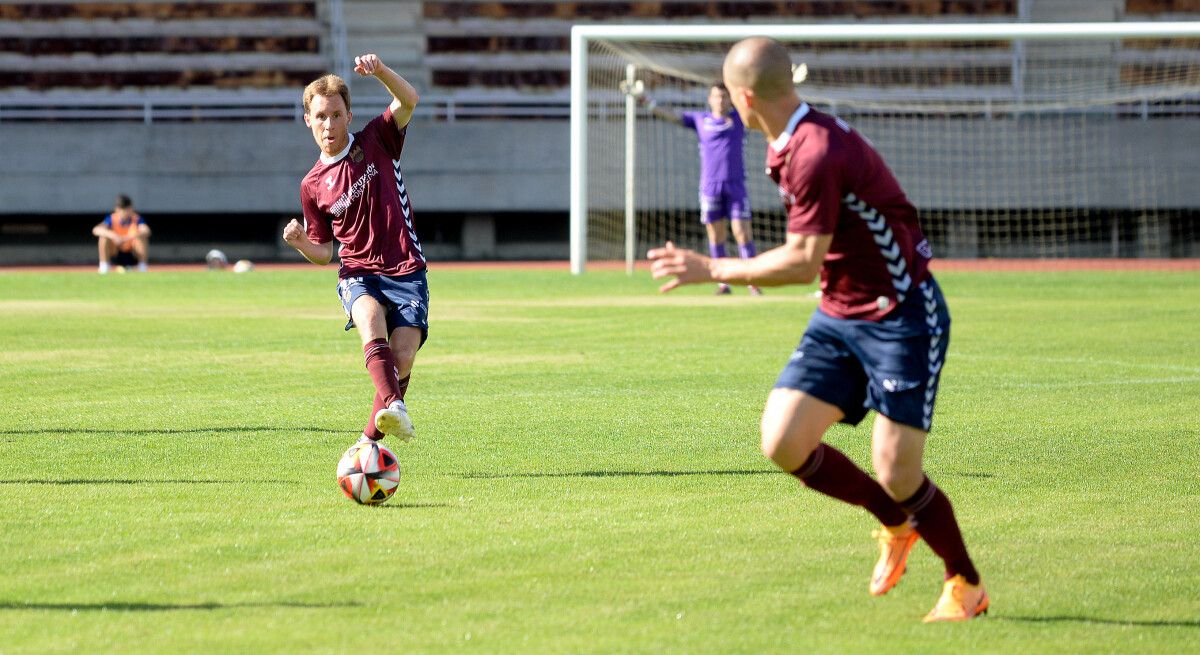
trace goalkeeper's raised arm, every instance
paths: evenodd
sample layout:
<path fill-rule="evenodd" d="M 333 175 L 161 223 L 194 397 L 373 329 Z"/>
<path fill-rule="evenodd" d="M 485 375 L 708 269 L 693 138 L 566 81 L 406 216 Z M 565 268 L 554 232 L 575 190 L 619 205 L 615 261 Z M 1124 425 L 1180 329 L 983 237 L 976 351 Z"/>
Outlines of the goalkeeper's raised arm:
<path fill-rule="evenodd" d="M 660 107 L 656 101 L 643 93 L 637 96 L 637 101 L 639 105 L 647 109 L 650 113 L 659 118 L 682 126 L 684 123 L 682 114 L 678 112 Z"/>

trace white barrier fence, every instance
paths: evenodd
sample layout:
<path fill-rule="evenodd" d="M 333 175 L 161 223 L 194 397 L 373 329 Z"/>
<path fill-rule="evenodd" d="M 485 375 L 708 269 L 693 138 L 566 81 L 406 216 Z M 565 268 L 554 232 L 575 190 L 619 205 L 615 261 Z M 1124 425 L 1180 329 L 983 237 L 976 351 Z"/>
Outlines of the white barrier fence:
<path fill-rule="evenodd" d="M 169 93 L 105 92 L 0 94 L 0 123 L 39 121 L 139 121 L 147 124 L 172 121 L 271 120 L 302 121 L 303 109 L 299 91 L 282 93 Z M 415 112 L 417 117 L 453 122 L 463 120 L 496 119 L 567 119 L 570 114 L 569 96 L 564 92 L 546 96 L 506 94 L 496 95 L 460 96 L 425 94 Z M 388 98 L 371 96 L 353 98 L 353 107 L 366 107 L 387 104 Z"/>

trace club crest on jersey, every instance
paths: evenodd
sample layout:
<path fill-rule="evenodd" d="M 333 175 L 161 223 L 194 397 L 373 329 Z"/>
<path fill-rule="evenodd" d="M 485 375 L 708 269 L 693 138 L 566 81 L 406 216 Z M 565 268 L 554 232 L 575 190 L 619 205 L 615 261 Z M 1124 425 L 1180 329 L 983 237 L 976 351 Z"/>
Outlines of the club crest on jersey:
<path fill-rule="evenodd" d="M 364 152 L 359 144 L 354 144 L 349 153 L 349 157 L 353 163 L 359 163 L 363 160 L 364 156 Z"/>

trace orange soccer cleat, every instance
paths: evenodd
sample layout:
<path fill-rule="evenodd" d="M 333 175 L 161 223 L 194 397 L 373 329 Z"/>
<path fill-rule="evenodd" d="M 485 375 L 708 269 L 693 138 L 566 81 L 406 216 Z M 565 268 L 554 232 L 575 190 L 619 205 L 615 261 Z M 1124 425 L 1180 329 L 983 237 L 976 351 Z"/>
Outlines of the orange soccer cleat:
<path fill-rule="evenodd" d="M 983 584 L 972 585 L 961 575 L 956 575 L 945 582 L 942 594 L 934 608 L 922 619 L 926 623 L 945 621 L 964 621 L 985 613 L 989 607 L 989 598 Z"/>
<path fill-rule="evenodd" d="M 880 596 L 886 593 L 896 585 L 905 571 L 908 557 L 919 536 L 914 527 L 908 521 L 897 527 L 882 526 L 871 534 L 880 544 L 880 557 L 874 569 L 869 586 L 869 593 L 874 596 Z"/>

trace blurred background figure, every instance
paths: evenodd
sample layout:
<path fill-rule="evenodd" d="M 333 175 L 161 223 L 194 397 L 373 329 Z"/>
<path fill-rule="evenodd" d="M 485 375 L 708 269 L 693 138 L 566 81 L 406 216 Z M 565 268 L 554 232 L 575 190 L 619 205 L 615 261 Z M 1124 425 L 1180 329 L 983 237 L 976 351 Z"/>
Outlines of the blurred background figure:
<path fill-rule="evenodd" d="M 127 268 L 135 266 L 137 271 L 145 272 L 147 268 L 150 229 L 141 216 L 134 210 L 132 200 L 126 195 L 117 195 L 114 210 L 92 229 L 92 234 L 98 238 L 99 274 L 107 274 L 112 266 Z"/>
<path fill-rule="evenodd" d="M 222 270 L 228 266 L 228 259 L 223 251 L 216 249 L 211 249 L 206 255 L 206 263 L 209 270 Z"/>

